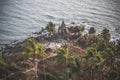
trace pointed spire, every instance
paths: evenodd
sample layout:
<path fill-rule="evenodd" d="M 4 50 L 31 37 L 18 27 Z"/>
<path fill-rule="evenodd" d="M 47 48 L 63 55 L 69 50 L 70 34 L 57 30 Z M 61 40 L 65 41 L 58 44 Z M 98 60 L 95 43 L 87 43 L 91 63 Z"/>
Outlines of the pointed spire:
<path fill-rule="evenodd" d="M 62 28 L 66 27 L 65 23 L 66 22 L 62 21 L 61 28 Z"/>

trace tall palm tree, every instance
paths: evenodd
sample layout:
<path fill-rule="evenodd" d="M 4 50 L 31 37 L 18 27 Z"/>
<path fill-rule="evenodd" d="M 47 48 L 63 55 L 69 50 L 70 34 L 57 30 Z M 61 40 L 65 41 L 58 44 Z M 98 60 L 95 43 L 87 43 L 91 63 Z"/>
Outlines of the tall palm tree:
<path fill-rule="evenodd" d="M 82 63 L 81 65 L 82 61 L 81 58 L 79 56 L 73 55 L 70 59 L 69 64 L 71 77 L 72 79 L 77 80 L 79 80 L 82 75 L 82 71 L 83 71 L 81 68 Z M 74 79 L 74 78 L 75 78 L 76 79 Z"/>
<path fill-rule="evenodd" d="M 62 65 L 66 66 L 66 71 L 67 79 L 69 79 L 69 70 L 68 66 L 69 52 L 68 45 L 67 44 L 63 45 L 59 50 L 58 48 L 57 55 L 57 61 L 60 63 L 62 63 Z"/>
<path fill-rule="evenodd" d="M 23 49 L 22 54 L 26 54 L 31 57 L 33 58 L 34 65 L 35 71 L 35 76 L 36 80 L 38 80 L 37 77 L 38 77 L 37 72 L 37 67 L 40 60 L 42 58 L 46 56 L 45 51 L 42 45 L 39 43 L 33 38 L 29 38 L 25 40 L 23 44 Z M 40 58 L 40 59 L 39 60 L 39 58 Z"/>
<path fill-rule="evenodd" d="M 52 34 L 54 39 L 55 38 L 55 34 L 54 36 L 55 30 L 55 24 L 51 22 L 48 22 L 48 23 L 45 29 L 49 32 L 50 41 L 52 41 Z M 56 47 L 57 50 L 57 46 L 55 40 L 53 40 Z"/>
<path fill-rule="evenodd" d="M 69 54 L 67 45 L 66 44 L 64 45 L 60 48 L 58 49 L 57 54 L 57 60 L 58 62 L 63 63 L 65 62 L 66 64 L 68 57 Z"/>
<path fill-rule="evenodd" d="M 85 56 L 84 57 L 88 64 L 88 68 L 91 74 L 89 75 L 91 75 L 91 79 L 94 80 L 95 77 L 100 77 L 99 74 L 101 75 L 100 66 L 101 68 L 101 66 L 104 62 L 105 61 L 102 57 L 101 53 L 99 51 L 98 52 L 96 48 L 92 47 L 88 47 L 86 50 L 87 52 Z M 97 74 L 94 74 L 95 73 Z"/>

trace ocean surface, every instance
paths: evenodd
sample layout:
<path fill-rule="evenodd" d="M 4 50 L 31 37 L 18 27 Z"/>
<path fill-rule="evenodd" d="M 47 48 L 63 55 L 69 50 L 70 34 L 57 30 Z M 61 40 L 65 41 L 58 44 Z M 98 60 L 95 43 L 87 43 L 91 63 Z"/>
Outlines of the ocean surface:
<path fill-rule="evenodd" d="M 99 31 L 106 27 L 111 30 L 110 31 L 113 37 L 118 38 L 120 38 L 120 0 L 0 0 L 0 46 L 10 43 L 11 41 L 18 40 L 23 40 L 28 37 L 33 36 L 35 36 L 31 33 L 34 32 L 40 31 L 41 27 L 45 27 L 48 22 L 50 21 L 54 22 L 57 26 L 64 20 L 66 24 L 70 25 L 69 24 L 74 21 L 77 24 L 83 24 L 87 26 L 88 27 L 92 26 L 96 28 L 98 32 Z"/>

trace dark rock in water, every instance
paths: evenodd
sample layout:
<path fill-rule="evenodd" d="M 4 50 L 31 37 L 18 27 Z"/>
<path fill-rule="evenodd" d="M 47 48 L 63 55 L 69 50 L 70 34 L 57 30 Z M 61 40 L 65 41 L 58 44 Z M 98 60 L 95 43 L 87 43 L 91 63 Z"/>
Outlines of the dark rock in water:
<path fill-rule="evenodd" d="M 15 54 L 20 52 L 22 49 L 22 45 L 21 47 L 22 43 L 23 42 L 19 42 L 17 43 L 16 43 L 13 45 L 6 44 L 4 50 L 2 52 L 4 56 L 11 54 Z"/>
<path fill-rule="evenodd" d="M 0 52 L 3 52 L 4 51 L 4 47 L 1 47 Z"/>
<path fill-rule="evenodd" d="M 75 23 L 76 22 L 72 22 L 70 23 L 74 25 Z"/>
<path fill-rule="evenodd" d="M 38 32 L 31 33 L 33 34 L 37 34 L 38 35 L 42 34 L 42 31 Z"/>
<path fill-rule="evenodd" d="M 120 35 L 120 28 L 115 28 L 115 29 Z"/>
<path fill-rule="evenodd" d="M 112 37 L 112 39 L 115 39 L 115 37 Z"/>
<path fill-rule="evenodd" d="M 120 29 L 119 28 L 115 28 L 116 31 Z"/>
<path fill-rule="evenodd" d="M 96 31 L 94 27 L 91 27 L 89 31 L 89 34 L 94 34 Z"/>

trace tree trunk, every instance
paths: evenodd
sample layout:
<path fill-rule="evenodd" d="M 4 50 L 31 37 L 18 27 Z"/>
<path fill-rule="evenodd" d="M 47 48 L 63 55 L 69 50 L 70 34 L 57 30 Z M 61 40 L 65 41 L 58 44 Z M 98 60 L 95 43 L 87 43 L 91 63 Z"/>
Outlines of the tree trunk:
<path fill-rule="evenodd" d="M 37 68 L 37 62 L 35 62 L 35 72 L 36 80 L 38 80 Z"/>
<path fill-rule="evenodd" d="M 46 80 L 45 69 L 45 63 L 43 59 L 44 69 L 44 80 Z"/>

